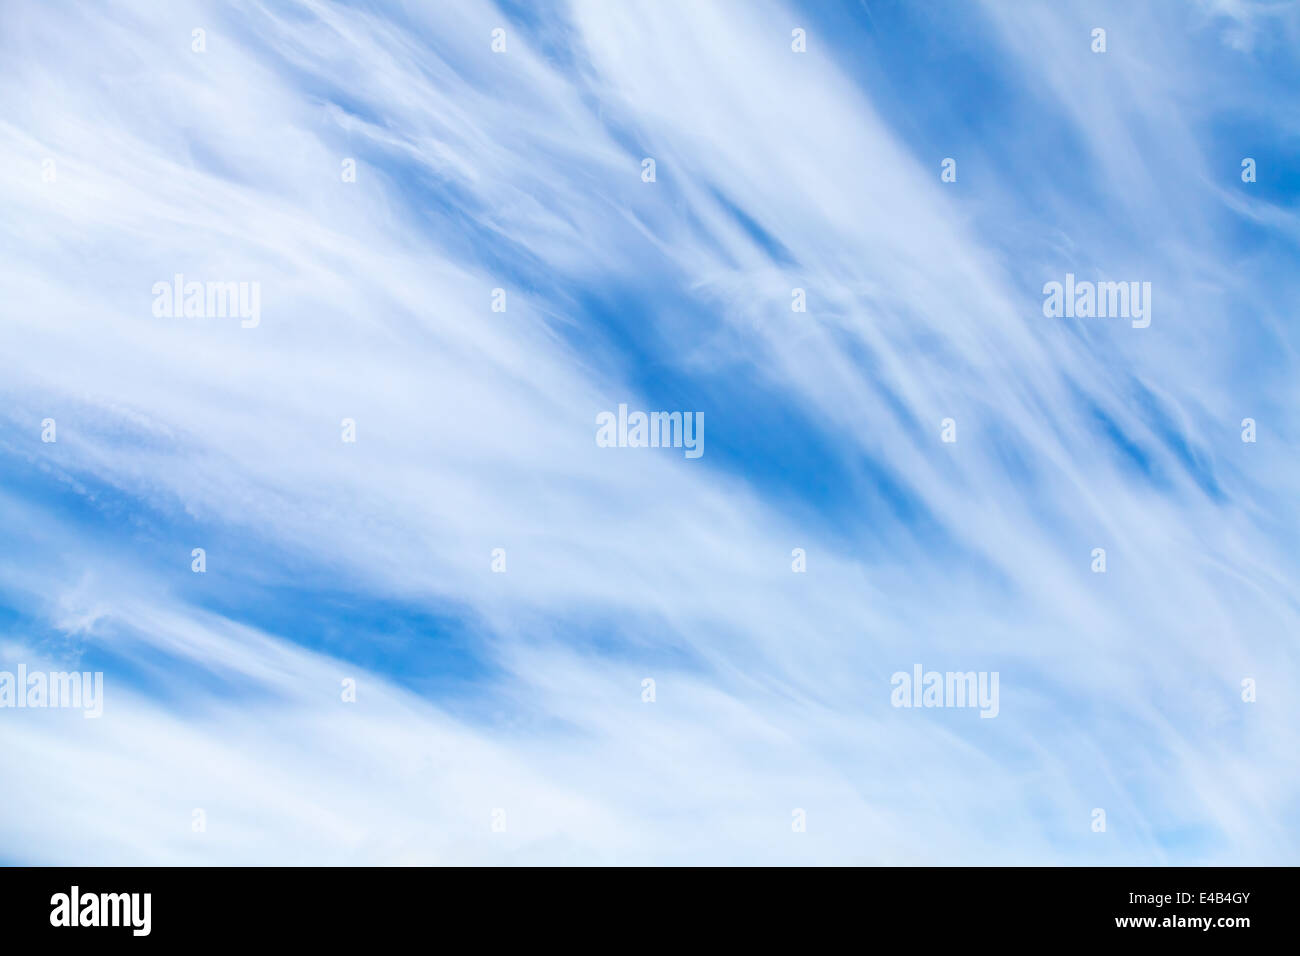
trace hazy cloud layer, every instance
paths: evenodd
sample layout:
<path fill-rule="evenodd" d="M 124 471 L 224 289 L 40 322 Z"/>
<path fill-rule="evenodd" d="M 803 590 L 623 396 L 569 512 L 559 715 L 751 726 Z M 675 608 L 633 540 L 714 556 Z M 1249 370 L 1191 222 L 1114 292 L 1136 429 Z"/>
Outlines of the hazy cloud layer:
<path fill-rule="evenodd" d="M 1274 4 L 956 4 L 927 12 L 844 4 L 578 2 L 548 10 L 480 3 L 18 3 L 0 7 L 0 418 L 0 667 L 104 670 L 105 714 L 0 709 L 0 859 L 38 863 L 576 862 L 1295 863 L 1300 735 L 1297 359 L 1297 13 Z M 596 446 L 595 416 L 618 408 L 703 412 L 705 453 Z M 1000 673 L 1000 712 L 891 707 L 891 674 L 925 669 Z M 1045 317 L 1044 283 L 1079 280 L 1151 282 L 1151 320 Z M 155 315 L 155 283 L 186 280 L 259 283 L 260 321 Z M 1091 52 L 1092 28 L 1107 29 L 1107 52 Z"/>

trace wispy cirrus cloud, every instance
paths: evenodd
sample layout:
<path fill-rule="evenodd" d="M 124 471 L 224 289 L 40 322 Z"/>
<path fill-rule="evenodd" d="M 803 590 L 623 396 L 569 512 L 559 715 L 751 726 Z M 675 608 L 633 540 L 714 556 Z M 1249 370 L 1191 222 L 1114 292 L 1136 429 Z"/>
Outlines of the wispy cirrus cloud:
<path fill-rule="evenodd" d="M 1278 51 L 1234 42 L 1214 15 L 1190 24 L 1180 9 L 964 8 L 928 24 L 990 106 L 952 113 L 960 78 L 937 84 L 900 52 L 863 65 L 854 47 L 897 48 L 916 12 L 716 4 L 577 3 L 547 14 L 483 4 L 358 6 L 307 2 L 138 9 L 9 4 L 3 12 L 0 166 L 20 172 L 2 183 L 5 385 L 3 563 L 8 658 L 100 662 L 109 688 L 102 721 L 3 712 L 5 856 L 33 862 L 1273 862 L 1294 859 L 1296 633 L 1294 295 L 1296 169 L 1286 166 L 1287 114 L 1256 103 Z M 1044 318 L 1040 288 L 1067 273 L 1153 282 L 1152 325 Z M 890 706 L 890 675 L 913 667 L 1001 672 L 999 718 Z M 704 412 L 706 455 L 596 447 L 595 415 L 619 405 Z M 150 289 L 173 276 L 260 283 L 263 320 L 156 318 Z M 1239 152 L 1267 164 L 1254 192 L 1238 181 Z M 1236 71 L 1238 90 L 1211 90 L 1209 64 Z M 1087 31 L 1101 24 L 1111 39 L 1106 55 L 1090 53 Z M 943 157 L 957 157 L 958 182 L 939 181 Z M 1258 443 L 1240 441 L 1242 418 L 1260 422 Z M 808 53 L 791 53 L 792 28 L 808 30 Z M 193 547 L 207 550 L 206 574 L 190 573 Z M 1241 679 L 1258 680 L 1258 701 L 1240 701 Z M 341 680 L 358 681 L 356 704 L 340 701 Z M 40 442 L 42 419 L 57 421 L 58 442 Z M 1107 549 L 1107 573 L 1091 572 L 1093 548 Z M 791 312 L 791 289 L 805 289 L 808 312 Z"/>

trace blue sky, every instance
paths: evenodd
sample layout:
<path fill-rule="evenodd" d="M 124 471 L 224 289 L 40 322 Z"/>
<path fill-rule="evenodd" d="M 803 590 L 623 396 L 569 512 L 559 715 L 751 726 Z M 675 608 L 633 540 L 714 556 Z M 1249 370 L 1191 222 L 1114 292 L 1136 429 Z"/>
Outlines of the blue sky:
<path fill-rule="evenodd" d="M 1300 808 L 1297 398 L 1300 211 L 1300 11 L 1290 4 L 1221 0 L 1187 3 L 476 3 L 18 3 L 0 7 L 0 466 L 0 668 L 103 670 L 105 715 L 0 708 L 0 860 L 34 863 L 590 863 L 1169 864 L 1296 863 Z M 596 415 L 618 408 L 703 413 L 706 453 L 596 445 Z M 924 669 L 1000 674 L 999 713 L 891 706 L 891 674 Z M 153 285 L 175 276 L 260 284 L 261 320 L 155 315 Z M 1045 317 L 1045 283 L 1149 281 L 1152 319 Z"/>

